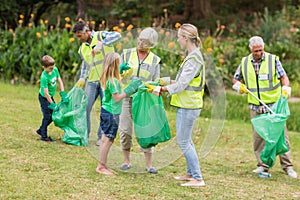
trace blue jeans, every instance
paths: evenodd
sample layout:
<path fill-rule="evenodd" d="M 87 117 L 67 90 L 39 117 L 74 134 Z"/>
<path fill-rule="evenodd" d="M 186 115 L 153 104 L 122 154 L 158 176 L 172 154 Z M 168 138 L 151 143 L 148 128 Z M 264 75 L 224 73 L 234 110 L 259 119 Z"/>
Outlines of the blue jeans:
<path fill-rule="evenodd" d="M 39 94 L 38 98 L 40 103 L 42 114 L 43 112 L 43 116 L 42 123 L 38 131 L 39 132 L 41 133 L 41 137 L 45 138 L 48 137 L 47 132 L 47 127 L 51 124 L 52 120 L 52 113 L 53 111 L 47 107 L 50 105 L 50 104 L 47 99 Z M 53 102 L 55 101 L 53 100 L 55 99 L 51 98 Z"/>
<path fill-rule="evenodd" d="M 100 125 L 103 132 L 105 136 L 111 139 L 117 138 L 116 137 L 117 133 L 119 124 L 119 114 L 112 114 L 106 110 L 102 108 L 101 107 L 101 112 L 100 116 L 101 120 Z"/>
<path fill-rule="evenodd" d="M 90 114 L 93 106 L 95 102 L 99 95 L 100 95 L 100 103 L 102 102 L 103 94 L 103 92 L 99 81 L 94 81 L 96 82 L 88 82 L 87 85 L 86 92 L 88 100 L 87 107 L 87 120 L 88 132 L 88 136 L 89 136 L 91 128 L 91 123 Z M 100 124 L 98 130 L 97 136 L 98 134 L 98 139 L 101 139 L 101 129 Z"/>
<path fill-rule="evenodd" d="M 199 180 L 203 180 L 200 168 L 198 156 L 193 142 L 192 139 L 192 131 L 194 123 L 198 116 L 200 115 L 201 109 L 186 109 L 180 108 L 177 110 L 176 121 L 176 136 L 178 144 L 184 155 L 186 160 L 187 169 L 187 173 L 188 175 L 192 175 L 194 179 Z"/>

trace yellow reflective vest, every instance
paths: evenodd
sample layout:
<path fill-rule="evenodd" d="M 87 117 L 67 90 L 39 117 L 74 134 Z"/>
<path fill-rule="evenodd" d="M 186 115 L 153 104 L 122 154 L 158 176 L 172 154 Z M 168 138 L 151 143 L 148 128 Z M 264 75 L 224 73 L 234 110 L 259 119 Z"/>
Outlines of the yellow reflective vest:
<path fill-rule="evenodd" d="M 81 58 L 85 63 L 87 68 L 88 78 L 88 82 L 90 82 L 99 81 L 102 68 L 102 63 L 105 55 L 110 52 L 114 52 L 114 47 L 112 46 L 107 46 L 103 45 L 101 50 L 96 52 L 94 58 L 92 56 L 92 50 L 95 45 L 96 45 L 98 40 L 101 41 L 103 40 L 101 31 L 99 32 L 95 32 L 91 42 L 90 45 L 86 45 L 84 42 L 79 49 L 78 53 L 80 54 Z"/>
<path fill-rule="evenodd" d="M 152 81 L 160 77 L 160 74 L 159 63 L 161 59 L 150 51 L 146 58 L 142 61 L 139 60 L 138 55 L 137 48 L 130 48 L 132 49 L 127 49 L 123 50 L 123 61 L 128 63 L 132 70 L 132 74 L 130 77 L 124 78 L 122 79 L 123 87 L 124 88 L 128 86 L 129 85 L 129 81 L 135 77 L 139 77 L 143 81 Z"/>
<path fill-rule="evenodd" d="M 192 109 L 198 109 L 203 107 L 203 97 L 204 93 L 205 77 L 205 70 L 203 58 L 200 52 L 200 51 L 187 56 L 184 60 L 180 66 L 176 79 L 177 81 L 180 77 L 182 72 L 186 61 L 190 59 L 194 59 L 200 66 L 199 72 L 196 75 L 189 84 L 182 92 L 178 93 L 172 95 L 170 104 L 177 107 L 181 108 Z"/>
<path fill-rule="evenodd" d="M 244 78 L 245 84 L 250 91 L 257 97 L 263 101 L 264 103 L 268 104 L 276 102 L 279 98 L 281 94 L 281 84 L 279 80 L 276 75 L 276 69 L 275 62 L 276 56 L 269 53 L 265 52 L 265 58 L 266 59 L 262 60 L 258 75 L 257 76 L 250 58 L 252 58 L 251 54 L 248 56 L 243 58 L 241 65 L 242 74 Z M 251 94 L 248 94 L 248 103 L 256 105 L 260 105 L 260 102 L 255 99 Z"/>

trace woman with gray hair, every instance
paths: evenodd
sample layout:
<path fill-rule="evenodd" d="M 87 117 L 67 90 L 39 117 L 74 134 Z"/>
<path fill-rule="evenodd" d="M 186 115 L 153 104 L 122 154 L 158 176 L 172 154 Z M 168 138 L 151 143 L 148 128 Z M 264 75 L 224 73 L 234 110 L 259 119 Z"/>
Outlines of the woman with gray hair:
<path fill-rule="evenodd" d="M 157 43 L 158 39 L 158 35 L 156 31 L 152 28 L 146 28 L 142 30 L 138 38 L 137 47 L 123 50 L 122 56 L 122 61 L 127 63 L 132 68 L 125 72 L 124 72 L 122 81 L 124 89 L 128 85 L 130 80 L 138 78 L 144 81 L 153 81 L 160 77 L 160 66 L 159 64 L 161 59 L 150 51 Z M 131 167 L 130 162 L 130 150 L 133 145 L 132 140 L 133 125 L 132 114 L 132 97 L 128 97 L 123 100 L 122 111 L 120 115 L 120 122 L 119 126 L 120 134 L 120 140 L 122 151 L 123 151 L 124 161 L 123 165 L 119 168 L 122 170 L 127 170 Z M 152 158 L 153 148 L 145 149 L 141 147 L 141 151 L 144 152 L 145 157 L 146 161 L 146 169 L 148 173 L 157 174 L 158 172 L 152 165 Z"/>

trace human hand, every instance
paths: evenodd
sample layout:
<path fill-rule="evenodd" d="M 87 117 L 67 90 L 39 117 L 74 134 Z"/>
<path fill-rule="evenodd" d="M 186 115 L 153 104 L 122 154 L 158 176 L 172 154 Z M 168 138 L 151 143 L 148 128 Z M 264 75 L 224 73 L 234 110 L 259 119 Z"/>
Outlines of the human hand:
<path fill-rule="evenodd" d="M 247 94 L 248 93 L 246 85 L 242 83 L 239 81 L 238 81 L 231 87 L 238 92 L 240 94 Z"/>
<path fill-rule="evenodd" d="M 124 63 L 120 64 L 120 74 L 123 74 L 123 72 L 128 70 L 132 68 L 129 66 L 127 62 L 122 62 Z"/>
<path fill-rule="evenodd" d="M 155 79 L 155 82 L 158 82 L 160 86 L 164 86 L 169 85 L 171 81 L 170 77 L 161 77 L 163 78 L 159 78 Z"/>
<path fill-rule="evenodd" d="M 282 96 L 285 98 L 289 98 L 287 97 L 291 96 L 291 87 L 287 86 L 282 86 Z"/>
<path fill-rule="evenodd" d="M 160 96 L 161 95 L 162 87 L 160 86 L 156 86 L 146 83 L 145 85 L 148 89 L 147 88 L 147 92 L 151 92 L 153 94 L 157 96 Z"/>
<path fill-rule="evenodd" d="M 126 97 L 129 97 L 136 92 L 139 86 L 142 85 L 142 81 L 139 79 L 135 80 L 131 80 L 130 84 L 124 89 L 125 94 L 126 92 Z"/>
<path fill-rule="evenodd" d="M 75 85 L 79 88 L 83 88 L 85 84 L 85 80 L 82 78 L 80 78 L 76 83 Z"/>
<path fill-rule="evenodd" d="M 50 109 L 54 111 L 58 111 L 59 109 L 58 105 L 53 102 L 47 107 Z"/>
<path fill-rule="evenodd" d="M 69 99 L 67 97 L 67 93 L 65 91 L 61 91 L 60 94 L 61 98 L 63 103 L 68 103 L 69 101 Z"/>
<path fill-rule="evenodd" d="M 133 72 L 133 70 L 131 67 L 130 69 L 122 73 L 121 76 L 122 79 L 129 79 L 131 76 Z"/>

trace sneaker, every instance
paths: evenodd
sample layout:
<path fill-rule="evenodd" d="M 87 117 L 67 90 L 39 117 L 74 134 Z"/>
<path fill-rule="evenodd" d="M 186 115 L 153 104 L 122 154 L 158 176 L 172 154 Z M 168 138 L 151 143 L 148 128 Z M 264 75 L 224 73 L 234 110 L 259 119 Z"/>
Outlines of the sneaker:
<path fill-rule="evenodd" d="M 96 143 L 96 146 L 100 146 L 101 142 L 101 140 L 99 138 Z"/>
<path fill-rule="evenodd" d="M 151 174 L 158 174 L 158 172 L 155 168 L 151 167 L 152 168 L 147 169 L 149 168 L 146 168 L 146 171 Z"/>
<path fill-rule="evenodd" d="M 262 166 L 257 167 L 255 170 L 251 171 L 258 174 L 260 173 L 263 172 L 268 172 L 266 171 L 265 170 Z"/>
<path fill-rule="evenodd" d="M 127 170 L 131 168 L 130 164 L 128 164 L 124 163 L 120 168 L 122 170 Z"/>
<path fill-rule="evenodd" d="M 56 140 L 55 140 L 50 137 L 45 137 L 47 138 L 42 137 L 41 140 L 41 141 L 46 142 L 56 142 Z"/>
<path fill-rule="evenodd" d="M 186 183 L 180 185 L 182 186 L 197 187 L 205 187 L 205 183 L 202 179 L 201 181 L 197 180 L 193 180 Z"/>
<path fill-rule="evenodd" d="M 292 167 L 288 167 L 286 171 L 287 175 L 292 178 L 297 178 L 297 174 L 293 169 Z"/>

